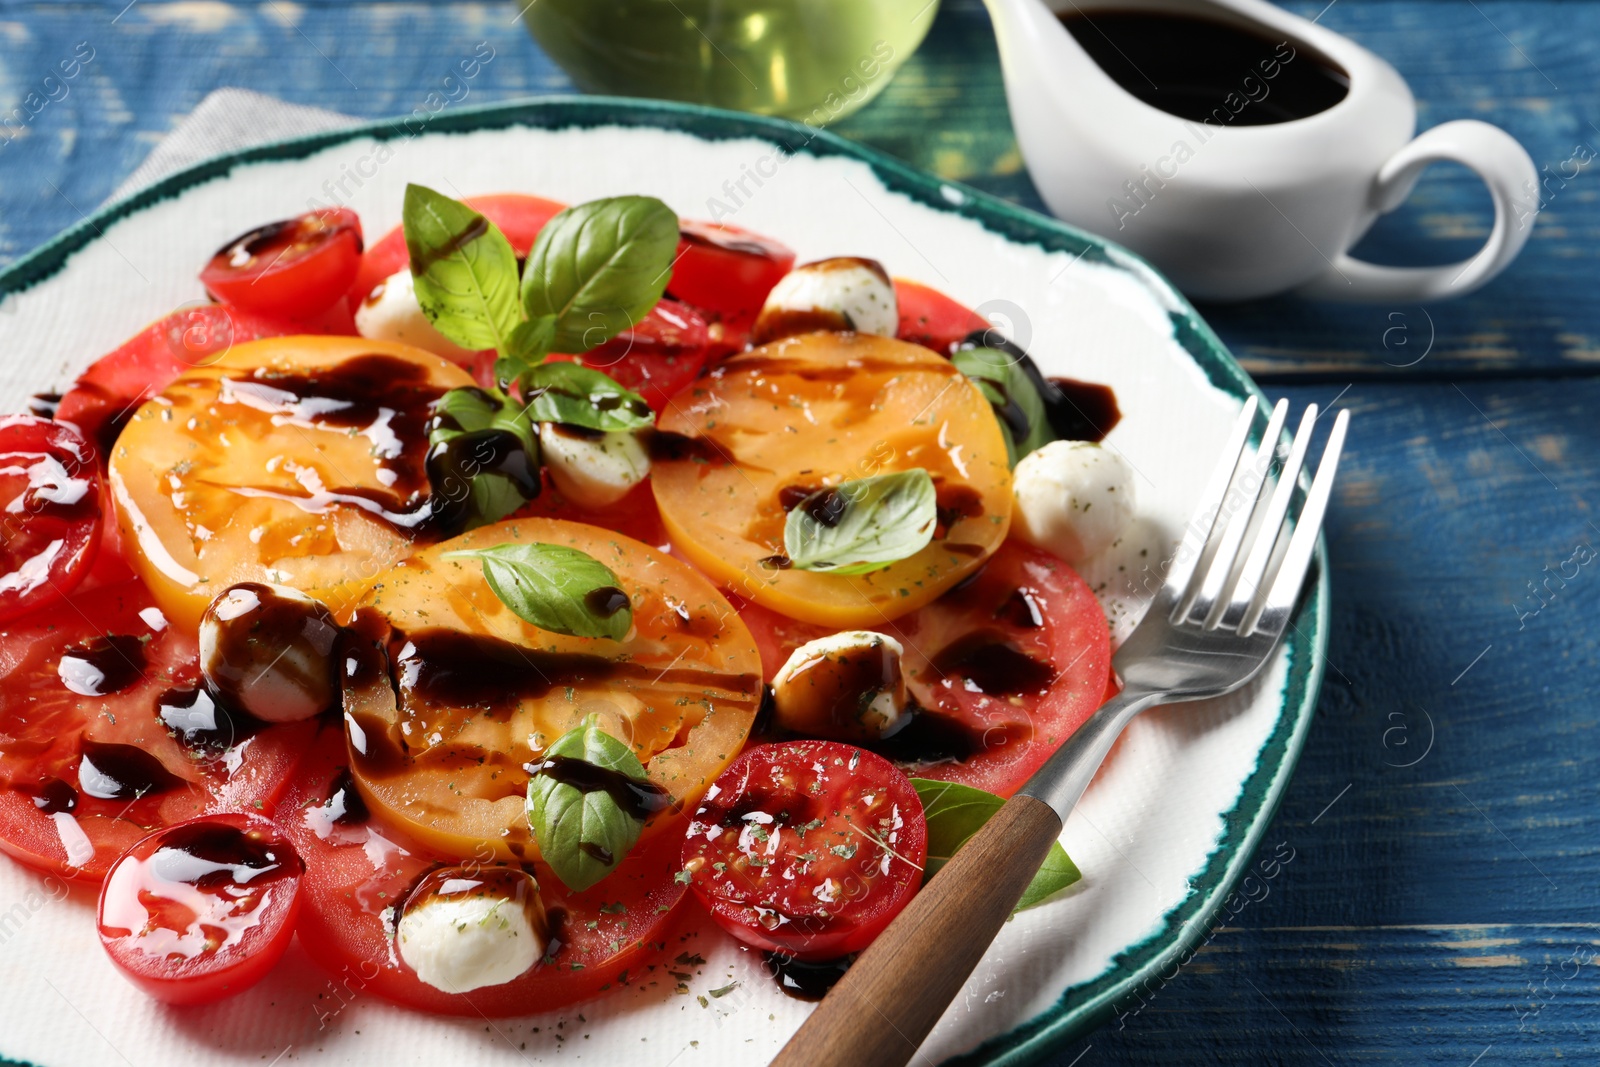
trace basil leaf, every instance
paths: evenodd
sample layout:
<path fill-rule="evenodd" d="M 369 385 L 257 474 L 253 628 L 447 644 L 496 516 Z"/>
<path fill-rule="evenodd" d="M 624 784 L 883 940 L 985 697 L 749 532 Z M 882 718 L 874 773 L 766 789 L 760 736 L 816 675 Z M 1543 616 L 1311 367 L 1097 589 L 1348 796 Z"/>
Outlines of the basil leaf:
<path fill-rule="evenodd" d="M 911 781 L 923 803 L 928 835 L 928 854 L 924 869 L 924 881 L 933 876 L 955 853 L 1005 803 L 1002 798 L 981 789 L 954 783 L 912 777 Z M 1015 911 L 1029 907 L 1079 880 L 1081 873 L 1057 841 L 1051 848 L 1043 864 L 1017 904 Z"/>
<path fill-rule="evenodd" d="M 922 468 L 850 481 L 810 495 L 788 512 L 784 529 L 785 551 L 795 568 L 842 574 L 868 573 L 916 554 L 930 543 L 937 522 L 935 490 L 929 473 Z"/>
<path fill-rule="evenodd" d="M 645 400 L 601 372 L 573 362 L 553 361 L 534 367 L 522 376 L 520 385 L 528 418 L 534 423 L 549 422 L 565 423 L 602 431 L 624 431 L 644 428 L 654 424 L 655 415 Z"/>
<path fill-rule="evenodd" d="M 403 208 L 403 227 L 418 301 L 429 320 L 446 338 L 470 350 L 492 348 L 504 354 L 522 317 L 519 301 L 516 256 L 508 241 L 495 225 L 467 206 L 421 185 L 407 185 Z"/>
<path fill-rule="evenodd" d="M 429 424 L 429 448 L 426 459 L 435 517 L 445 531 L 453 533 L 492 523 L 514 512 L 541 490 L 537 429 L 522 415 L 521 408 L 498 391 L 466 386 L 446 392 L 436 406 Z"/>
<path fill-rule="evenodd" d="M 570 547 L 541 543 L 506 543 L 487 548 L 446 552 L 442 558 L 472 558 L 481 561 L 484 578 L 497 597 L 520 618 L 544 630 L 573 636 L 622 640 L 631 626 L 632 608 L 614 572 L 586 553 Z"/>
<path fill-rule="evenodd" d="M 551 350 L 564 353 L 584 353 L 639 322 L 663 296 L 680 239 L 677 215 L 657 198 L 626 196 L 586 202 L 560 212 L 543 227 L 530 253 L 522 277 L 521 299 L 529 320 L 551 315 L 557 323 Z"/>
<path fill-rule="evenodd" d="M 544 861 L 567 888 L 579 892 L 603 880 L 623 859 L 639 838 L 643 823 L 604 789 L 582 790 L 545 768 L 536 771 L 529 780 L 527 799 L 528 817 Z M 544 751 L 543 759 L 577 760 L 641 783 L 646 780 L 645 770 L 630 746 L 604 732 L 591 721 L 561 736 Z"/>
<path fill-rule="evenodd" d="M 1043 401 L 1036 387 L 1013 354 L 991 348 L 958 349 L 950 359 L 964 374 L 975 382 L 993 408 L 1007 445 L 1009 465 L 1014 467 L 1021 458 L 1055 439 Z"/>

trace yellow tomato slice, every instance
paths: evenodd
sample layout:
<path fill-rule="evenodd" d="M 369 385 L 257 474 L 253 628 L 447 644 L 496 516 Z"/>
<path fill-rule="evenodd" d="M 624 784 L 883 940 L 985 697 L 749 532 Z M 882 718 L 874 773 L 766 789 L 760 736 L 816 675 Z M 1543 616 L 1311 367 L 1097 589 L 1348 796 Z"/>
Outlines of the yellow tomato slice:
<path fill-rule="evenodd" d="M 238 344 L 215 363 L 189 371 L 135 413 L 113 449 L 108 473 L 120 523 L 136 569 L 171 622 L 194 631 L 208 602 L 225 588 L 240 581 L 277 582 L 301 589 L 343 613 L 378 573 L 406 556 L 426 525 L 430 494 L 425 468 L 426 424 L 432 403 L 447 389 L 473 384 L 465 370 L 418 348 L 357 338 L 297 336 Z"/>
<path fill-rule="evenodd" d="M 355 611 L 345 662 L 344 695 L 352 774 L 367 805 L 416 843 L 450 857 L 529 859 L 539 854 L 524 811 L 529 764 L 545 746 L 592 715 L 607 732 L 631 744 L 653 782 L 669 792 L 674 804 L 645 827 L 646 836 L 676 823 L 742 749 L 760 703 L 763 689 L 759 654 L 743 621 L 709 581 L 685 564 L 650 546 L 602 528 L 554 519 L 509 520 L 421 550 L 380 577 Z M 611 568 L 632 605 L 632 629 L 623 641 L 566 636 L 534 627 L 513 614 L 488 587 L 477 559 L 443 558 L 447 552 L 507 543 L 543 543 L 577 548 Z"/>
<path fill-rule="evenodd" d="M 877 626 L 928 603 L 982 565 L 1004 540 L 1011 517 L 1011 479 L 1003 437 L 989 403 L 950 361 L 920 346 L 865 334 L 813 333 L 783 340 L 727 359 L 695 385 L 678 394 L 660 420 L 662 439 L 651 477 L 663 519 L 677 549 L 731 591 L 798 620 L 844 628 Z M 863 576 L 783 569 L 786 510 L 802 492 L 918 467 L 928 470 L 938 491 L 940 523 L 933 542 L 912 557 Z"/>

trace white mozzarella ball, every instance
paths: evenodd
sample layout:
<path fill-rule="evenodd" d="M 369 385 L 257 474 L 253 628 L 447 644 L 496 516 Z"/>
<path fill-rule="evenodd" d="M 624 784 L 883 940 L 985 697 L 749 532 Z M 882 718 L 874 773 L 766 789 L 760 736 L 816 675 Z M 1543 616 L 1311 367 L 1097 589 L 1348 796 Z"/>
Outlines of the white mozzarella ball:
<path fill-rule="evenodd" d="M 579 507 L 602 507 L 616 502 L 649 476 L 651 465 L 649 453 L 640 435 L 631 431 L 591 433 L 554 423 L 542 423 L 540 427 L 540 445 L 543 462 L 558 490 Z"/>
<path fill-rule="evenodd" d="M 339 702 L 333 656 L 339 629 L 332 615 L 322 603 L 292 587 L 265 583 L 240 583 L 225 590 L 208 605 L 199 625 L 199 656 L 201 670 L 210 692 L 227 707 L 273 724 L 311 719 Z"/>
<path fill-rule="evenodd" d="M 530 970 L 546 952 L 547 933 L 536 882 L 523 872 L 499 867 L 488 874 L 457 868 L 429 876 L 408 901 L 396 930 L 400 958 L 426 984 L 449 993 L 462 993 L 511 981 Z"/>
<path fill-rule="evenodd" d="M 898 328 L 898 309 L 894 287 L 884 268 L 875 260 L 853 257 L 838 257 L 801 265 L 782 278 L 768 295 L 751 333 L 751 340 L 759 345 L 787 336 L 824 329 L 843 330 L 894 337 Z"/>
<path fill-rule="evenodd" d="M 435 328 L 422 309 L 415 292 L 414 279 L 408 267 L 387 278 L 364 299 L 354 316 L 357 332 L 369 339 L 406 343 L 459 363 L 469 362 L 476 353 L 453 343 Z"/>
<path fill-rule="evenodd" d="M 1013 476 L 1014 509 L 1012 531 L 1024 540 L 1074 565 L 1099 554 L 1115 542 L 1132 517 L 1135 505 L 1134 471 L 1119 454 L 1096 443 L 1077 441 L 1054 441 L 1029 454 L 1018 463 Z"/>
<path fill-rule="evenodd" d="M 908 697 L 902 665 L 903 645 L 891 636 L 871 631 L 847 631 L 812 640 L 796 649 L 772 680 L 776 724 L 792 731 L 829 739 L 869 741 L 885 737 L 899 727 L 908 711 Z"/>

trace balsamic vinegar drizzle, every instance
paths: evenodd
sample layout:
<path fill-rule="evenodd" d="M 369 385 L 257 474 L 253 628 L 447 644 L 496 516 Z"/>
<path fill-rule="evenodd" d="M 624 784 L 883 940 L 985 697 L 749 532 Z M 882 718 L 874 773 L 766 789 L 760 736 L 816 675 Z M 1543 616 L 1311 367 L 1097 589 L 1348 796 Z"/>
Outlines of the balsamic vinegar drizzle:
<path fill-rule="evenodd" d="M 1147 104 L 1183 119 L 1215 125 L 1257 126 L 1291 121 L 1326 111 L 1348 95 L 1349 74 L 1297 42 L 1271 37 L 1215 19 L 1163 10 L 1084 10 L 1074 5 L 1058 17 L 1092 59 L 1125 91 Z M 1230 97 L 1240 106 L 1228 107 Z"/>
<path fill-rule="evenodd" d="M 333 813 L 331 821 L 334 825 L 349 826 L 362 824 L 370 819 L 370 812 L 356 787 L 349 769 L 345 768 L 340 771 L 329 784 L 326 805 Z"/>
<path fill-rule="evenodd" d="M 1099 442 L 1120 422 L 1121 413 L 1113 390 L 1108 386 L 1083 382 L 1068 378 L 1046 378 L 1023 347 L 991 330 L 979 330 L 973 332 L 955 346 L 957 351 L 984 348 L 1005 352 L 1023 372 L 1037 391 L 1044 405 L 1047 421 L 1057 439 Z M 1032 430 L 1025 413 L 998 383 L 990 383 L 1000 390 L 1004 402 L 995 408 L 996 414 L 1020 442 Z"/>
<path fill-rule="evenodd" d="M 237 718 L 202 687 L 176 687 L 163 692 L 156 700 L 156 716 L 189 746 L 208 751 L 228 749 L 247 734 L 250 720 Z"/>
<path fill-rule="evenodd" d="M 82 792 L 97 799 L 112 800 L 132 799 L 169 790 L 184 783 L 167 770 L 157 758 L 135 745 L 99 742 L 84 738 L 81 742 L 81 755 L 79 767 L 79 784 Z"/>
<path fill-rule="evenodd" d="M 95 639 L 63 652 L 58 664 L 58 676 L 67 689 L 82 696 L 93 697 L 105 696 L 126 689 L 141 679 L 146 661 L 143 642 L 137 637 L 129 635 L 114 635 Z"/>
<path fill-rule="evenodd" d="M 853 962 L 854 956 L 825 961 L 802 961 L 783 953 L 767 952 L 763 955 L 764 967 L 783 993 L 796 999 L 811 1001 L 821 1000 L 838 981 Z"/>
<path fill-rule="evenodd" d="M 237 487 L 241 495 L 286 498 L 310 510 L 321 510 L 334 503 L 359 507 L 400 529 L 414 529 L 428 523 L 433 511 L 427 456 L 428 429 L 435 404 L 445 390 L 429 381 L 425 366 L 375 352 L 347 359 L 333 366 L 292 375 L 262 369 L 245 378 L 224 378 L 220 384 L 223 403 L 237 403 L 296 425 L 361 433 L 372 442 L 373 454 L 392 481 L 389 493 L 364 487 L 334 488 L 308 496 L 257 487 Z"/>
<path fill-rule="evenodd" d="M 672 805 L 672 797 L 666 790 L 652 782 L 634 779 L 617 771 L 572 757 L 554 755 L 544 757 L 530 767 L 531 774 L 545 776 L 584 793 L 604 792 L 635 820 L 642 821 Z M 610 859 L 595 855 L 603 863 L 610 864 Z"/>
<path fill-rule="evenodd" d="M 564 688 L 602 683 L 615 679 L 704 690 L 752 692 L 758 680 L 689 667 L 659 667 L 597 655 L 532 649 L 494 637 L 432 627 L 407 633 L 393 630 L 378 611 L 359 610 L 337 653 L 346 687 L 375 684 L 380 678 L 393 687 L 401 717 L 426 717 L 431 711 L 476 708 L 493 717 L 508 716 L 522 700 L 541 698 Z M 506 758 L 504 753 L 485 753 L 444 744 L 415 749 L 402 739 L 402 731 L 374 715 L 358 713 L 349 715 L 352 759 L 359 761 L 362 773 L 376 779 L 402 774 L 419 761 L 449 767 L 477 765 L 485 758 Z"/>
<path fill-rule="evenodd" d="M 58 778 L 50 777 L 31 789 L 19 790 L 29 795 L 38 809 L 46 814 L 71 813 L 76 809 L 79 801 L 79 792 L 68 783 Z"/>

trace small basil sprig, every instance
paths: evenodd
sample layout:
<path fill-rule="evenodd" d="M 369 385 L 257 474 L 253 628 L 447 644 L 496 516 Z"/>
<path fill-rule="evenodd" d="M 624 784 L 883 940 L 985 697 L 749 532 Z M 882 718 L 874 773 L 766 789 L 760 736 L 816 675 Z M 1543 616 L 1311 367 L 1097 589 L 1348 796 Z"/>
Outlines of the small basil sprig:
<path fill-rule="evenodd" d="M 961 784 L 913 777 L 911 781 L 923 804 L 927 827 L 927 857 L 924 869 L 924 881 L 933 876 L 955 853 L 1005 803 L 1002 798 L 986 791 Z M 1081 873 L 1057 841 L 1051 847 L 1044 862 L 1016 906 L 1016 911 L 1029 907 L 1079 880 Z"/>
<path fill-rule="evenodd" d="M 598 346 L 639 321 L 661 299 L 671 272 L 679 237 L 677 216 L 664 203 L 652 197 L 626 196 L 593 201 L 563 210 L 541 228 L 519 281 L 515 253 L 500 230 L 472 208 L 423 186 L 409 185 L 405 197 L 403 223 L 418 300 L 428 318 L 445 337 L 469 349 L 493 348 L 497 354 L 496 375 L 504 384 L 520 380 L 552 352 L 578 354 Z"/>
<path fill-rule="evenodd" d="M 553 422 L 571 424 L 602 431 L 627 431 L 651 426 L 655 414 L 644 399 L 599 371 L 571 362 L 547 362 L 526 371 L 520 379 L 526 414 L 534 422 Z"/>
<path fill-rule="evenodd" d="M 631 628 L 632 605 L 612 570 L 582 551 L 570 547 L 541 543 L 508 543 L 480 549 L 466 549 L 445 553 L 442 558 L 477 559 L 481 564 L 484 579 L 496 596 L 519 618 L 542 629 L 573 636 L 622 640 Z"/>
<path fill-rule="evenodd" d="M 931 542 L 937 519 L 935 487 L 929 474 L 922 468 L 851 481 L 811 494 L 789 511 L 784 530 L 785 552 L 794 568 L 848 575 L 872 572 L 916 554 Z"/>
<path fill-rule="evenodd" d="M 645 770 L 630 746 L 604 732 L 592 720 L 556 739 L 534 765 L 527 792 L 527 814 L 543 859 L 565 886 L 574 891 L 586 890 L 610 874 L 638 840 L 644 821 L 627 809 L 607 786 L 613 784 L 630 793 L 657 795 L 661 793 L 647 781 Z"/>
<path fill-rule="evenodd" d="M 437 404 L 429 424 L 429 448 L 426 459 L 435 516 L 444 531 L 453 533 L 492 523 L 512 513 L 540 492 L 539 446 L 535 426 L 523 414 L 522 409 L 497 390 L 468 387 L 447 391 Z"/>
<path fill-rule="evenodd" d="M 951 356 L 952 362 L 968 377 L 973 380 L 993 408 L 1007 446 L 1009 466 L 1014 467 L 1021 458 L 1054 439 L 1043 399 L 1016 355 L 998 349 L 979 347 L 957 350 Z"/>

